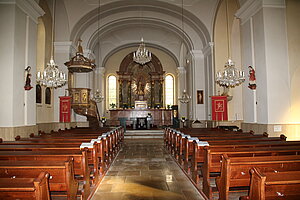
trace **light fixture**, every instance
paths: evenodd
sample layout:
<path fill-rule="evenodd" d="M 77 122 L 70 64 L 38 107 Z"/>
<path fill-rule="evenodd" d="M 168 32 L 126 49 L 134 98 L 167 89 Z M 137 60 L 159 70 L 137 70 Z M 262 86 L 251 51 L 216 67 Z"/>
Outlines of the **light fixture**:
<path fill-rule="evenodd" d="M 187 90 L 183 90 L 182 96 L 177 99 L 182 103 L 186 104 L 189 103 L 189 102 L 191 98 L 192 97 L 188 95 L 186 91 Z"/>
<path fill-rule="evenodd" d="M 180 96 L 178 99 L 180 102 L 185 104 L 189 103 L 189 102 L 191 98 L 191 95 L 190 97 L 184 88 L 181 98 Z M 182 11 L 181 9 L 182 13 L 180 14 L 182 14 L 181 19 L 182 17 L 182 45 L 184 42 L 184 30 L 183 15 L 183 0 L 182 1 Z"/>
<path fill-rule="evenodd" d="M 99 34 L 100 30 L 100 15 L 101 11 L 100 8 L 101 4 L 100 0 L 98 0 L 98 13 L 97 20 L 98 20 L 97 24 L 98 28 L 97 31 L 99 32 L 97 32 L 98 48 L 98 54 L 99 56 L 98 63 L 99 61 L 98 65 L 100 65 L 101 54 L 100 43 L 100 38 Z M 98 88 L 94 94 L 93 100 L 97 103 L 101 103 L 104 99 L 104 97 L 99 90 Z"/>
<path fill-rule="evenodd" d="M 134 53 L 133 51 L 133 61 L 139 64 L 143 65 L 151 61 L 152 58 L 151 53 L 151 52 L 146 49 L 145 44 L 142 36 L 141 41 L 141 42 L 138 48 Z M 140 23 L 141 25 L 141 30 L 142 28 L 142 22 L 143 16 L 141 13 L 141 19 L 140 17 L 141 21 Z M 142 10 L 141 8 L 141 12 L 142 14 Z"/>
<path fill-rule="evenodd" d="M 150 52 L 146 49 L 145 44 L 143 40 L 143 38 L 141 38 L 141 42 L 136 52 L 133 53 L 133 60 L 137 63 L 143 65 L 151 61 L 152 57 L 151 56 L 151 52 Z"/>
<path fill-rule="evenodd" d="M 94 94 L 93 100 L 97 103 L 101 103 L 104 99 L 104 97 L 98 89 L 97 89 L 95 93 Z"/>
<path fill-rule="evenodd" d="M 65 73 L 64 73 L 57 68 L 59 67 L 55 64 L 53 56 L 54 54 L 54 36 L 55 16 L 55 9 L 56 1 L 54 0 L 53 3 L 53 14 L 52 27 L 52 31 L 51 58 L 49 63 L 47 63 L 47 67 L 45 68 L 43 72 L 38 72 L 37 75 L 37 83 L 43 86 L 49 87 L 51 88 L 55 88 L 64 86 L 66 83 L 67 82 Z"/>
<path fill-rule="evenodd" d="M 216 81 L 220 86 L 225 87 L 234 87 L 239 85 L 245 81 L 245 76 L 244 71 L 241 70 L 236 68 L 235 65 L 235 64 L 230 58 L 231 49 L 231 45 L 229 33 L 229 26 L 228 7 L 228 0 L 225 0 L 226 4 L 226 19 L 227 27 L 226 25 L 227 32 L 228 52 L 228 60 L 225 64 L 225 68 L 223 72 L 219 71 L 216 73 Z"/>

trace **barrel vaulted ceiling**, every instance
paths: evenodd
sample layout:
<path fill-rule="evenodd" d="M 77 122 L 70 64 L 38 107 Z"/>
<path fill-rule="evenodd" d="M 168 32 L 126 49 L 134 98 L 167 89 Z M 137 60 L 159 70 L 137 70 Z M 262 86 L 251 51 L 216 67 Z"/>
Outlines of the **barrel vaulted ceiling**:
<path fill-rule="evenodd" d="M 147 46 L 163 50 L 173 57 L 179 58 L 182 42 L 187 52 L 193 50 L 202 50 L 208 43 L 212 41 L 212 33 L 215 14 L 218 6 L 219 0 L 184 0 L 183 13 L 183 27 L 184 31 L 182 31 L 182 0 L 118 0 L 100 0 L 100 13 L 98 8 L 99 0 L 64 0 L 62 1 L 57 1 L 56 19 L 56 41 L 72 41 L 74 45 L 80 37 L 83 41 L 83 47 L 94 52 L 95 48 L 100 44 L 102 57 L 104 58 L 113 53 L 123 48 L 137 46 L 142 36 Z"/>

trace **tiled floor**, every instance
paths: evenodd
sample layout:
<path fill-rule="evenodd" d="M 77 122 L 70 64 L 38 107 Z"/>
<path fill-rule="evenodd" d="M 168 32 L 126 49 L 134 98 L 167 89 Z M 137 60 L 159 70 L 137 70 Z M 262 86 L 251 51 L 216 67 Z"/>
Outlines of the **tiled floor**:
<path fill-rule="evenodd" d="M 137 140 L 126 140 L 123 149 L 122 149 L 101 183 L 92 199 L 93 200 L 202 200 L 202 197 L 177 165 L 163 148 L 163 144 L 162 140 L 152 139 L 141 139 Z"/>

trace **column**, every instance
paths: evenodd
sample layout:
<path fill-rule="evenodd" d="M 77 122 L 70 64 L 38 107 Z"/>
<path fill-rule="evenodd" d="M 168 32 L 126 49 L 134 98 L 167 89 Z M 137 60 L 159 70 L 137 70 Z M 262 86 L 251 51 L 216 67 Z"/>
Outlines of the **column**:
<path fill-rule="evenodd" d="M 190 69 L 190 80 L 189 78 L 190 83 L 190 87 L 188 92 L 192 97 L 190 104 L 190 113 L 192 117 L 193 120 L 204 120 L 206 117 L 206 111 L 205 107 L 207 102 L 204 102 L 204 104 L 197 104 L 197 90 L 201 90 L 205 91 L 206 86 L 205 81 L 206 72 L 205 71 L 204 60 L 204 56 L 202 51 L 200 50 L 193 50 L 189 52 L 192 59 L 191 58 Z"/>
<path fill-rule="evenodd" d="M 95 88 L 99 90 L 104 97 L 103 101 L 100 103 L 98 103 L 98 107 L 99 113 L 101 116 L 104 116 L 105 114 L 106 96 L 105 89 L 105 76 L 104 78 L 105 72 L 105 68 L 103 67 L 97 67 L 95 70 Z"/>
<path fill-rule="evenodd" d="M 260 129 L 272 134 L 280 134 L 283 124 L 287 123 L 290 109 L 291 92 L 290 88 L 289 69 L 287 43 L 286 17 L 285 0 L 249 0 L 239 9 L 236 15 L 241 19 L 242 32 L 243 38 L 242 44 L 243 66 L 246 67 L 250 65 L 254 67 L 256 71 L 256 91 L 251 91 L 247 88 L 248 82 L 244 85 L 244 117 L 245 121 L 248 126 L 254 123 L 262 125 Z"/>
<path fill-rule="evenodd" d="M 72 42 L 70 41 L 67 41 L 63 42 L 54 42 L 54 58 L 55 62 L 57 65 L 59 70 L 66 74 L 66 75 L 68 79 L 68 71 L 67 66 L 64 65 L 64 63 L 70 59 L 70 56 L 72 57 L 72 55 L 70 55 L 70 48 L 71 50 Z M 62 87 L 58 87 L 60 88 L 53 89 L 53 94 L 54 100 L 53 98 L 54 114 L 54 122 L 59 122 L 59 97 L 65 95 L 65 91 L 68 89 L 68 85 L 67 83 Z M 72 111 L 72 114 L 71 121 L 74 121 L 74 114 Z"/>
<path fill-rule="evenodd" d="M 178 87 L 177 85 L 178 91 L 178 97 L 181 97 L 183 90 L 186 90 L 186 71 L 185 67 L 182 66 L 177 68 L 177 73 Z M 178 100 L 178 105 L 179 117 L 180 119 L 182 115 L 183 116 L 187 117 L 187 105 L 182 103 Z"/>
<path fill-rule="evenodd" d="M 211 104 L 211 96 L 215 95 L 215 71 L 213 67 L 213 48 L 214 44 L 213 42 L 209 42 L 202 50 L 202 52 L 204 56 L 204 64 L 205 78 L 205 82 L 206 86 L 204 90 L 204 103 L 205 107 L 204 107 L 206 115 L 205 114 L 205 119 L 207 120 L 211 120 L 212 107 Z"/>

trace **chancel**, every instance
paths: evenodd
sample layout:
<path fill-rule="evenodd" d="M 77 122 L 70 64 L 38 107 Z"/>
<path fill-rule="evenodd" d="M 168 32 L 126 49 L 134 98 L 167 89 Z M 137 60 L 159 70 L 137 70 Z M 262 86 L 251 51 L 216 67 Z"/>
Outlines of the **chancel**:
<path fill-rule="evenodd" d="M 135 0 L 21 0 L 0 0 L 0 45 L 1 74 L 0 85 L 1 96 L 0 113 L 0 199 L 21 199 L 28 196 L 32 199 L 240 199 L 251 199 L 299 198 L 300 192 L 289 188 L 298 188 L 299 182 L 300 97 L 299 93 L 300 77 L 300 1 L 296 0 Z"/>

